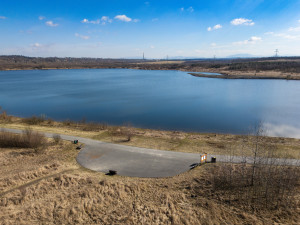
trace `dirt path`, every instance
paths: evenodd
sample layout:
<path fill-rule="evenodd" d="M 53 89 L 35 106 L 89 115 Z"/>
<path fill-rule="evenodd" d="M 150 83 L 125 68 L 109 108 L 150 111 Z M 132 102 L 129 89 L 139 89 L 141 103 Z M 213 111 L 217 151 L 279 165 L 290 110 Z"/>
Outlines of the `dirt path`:
<path fill-rule="evenodd" d="M 42 177 L 39 178 L 34 180 L 21 185 L 17 186 L 14 187 L 9 190 L 5 191 L 1 193 L 0 192 L 0 197 L 1 197 L 18 189 L 20 190 L 32 185 L 36 184 L 45 179 L 61 176 L 59 175 L 70 172 L 74 170 L 75 169 L 71 169 L 69 170 L 65 170 L 58 173 L 53 174 Z"/>

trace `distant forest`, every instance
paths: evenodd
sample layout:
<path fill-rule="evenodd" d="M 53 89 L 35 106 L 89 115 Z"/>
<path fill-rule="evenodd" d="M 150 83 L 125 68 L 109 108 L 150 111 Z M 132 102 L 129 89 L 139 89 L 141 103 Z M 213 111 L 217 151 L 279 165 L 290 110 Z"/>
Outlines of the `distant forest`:
<path fill-rule="evenodd" d="M 67 58 L 49 57 L 45 58 L 39 57 L 13 56 L 0 56 L 0 70 L 21 69 L 68 69 L 91 68 L 130 68 L 135 69 L 158 70 L 171 70 L 198 71 L 202 69 L 210 69 L 234 71 L 276 71 L 294 73 L 300 73 L 300 57 L 281 57 L 259 58 L 219 59 L 199 59 L 177 60 L 171 60 L 167 61 L 163 60 L 153 60 L 131 59 L 113 59 L 91 58 L 75 58 L 65 57 Z"/>

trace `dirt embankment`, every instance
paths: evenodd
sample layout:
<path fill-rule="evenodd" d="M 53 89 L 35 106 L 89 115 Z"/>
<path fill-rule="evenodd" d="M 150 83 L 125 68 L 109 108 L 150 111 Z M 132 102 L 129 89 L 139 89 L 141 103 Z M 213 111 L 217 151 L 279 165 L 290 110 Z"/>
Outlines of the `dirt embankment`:
<path fill-rule="evenodd" d="M 297 75 L 290 73 L 283 73 L 275 71 L 263 72 L 247 71 L 249 72 L 239 71 L 219 71 L 220 75 L 209 75 L 201 73 L 188 73 L 191 75 L 197 77 L 213 78 L 224 79 L 275 79 L 294 80 L 300 80 L 300 75 L 296 74 Z M 210 72 L 217 72 L 214 70 Z"/>

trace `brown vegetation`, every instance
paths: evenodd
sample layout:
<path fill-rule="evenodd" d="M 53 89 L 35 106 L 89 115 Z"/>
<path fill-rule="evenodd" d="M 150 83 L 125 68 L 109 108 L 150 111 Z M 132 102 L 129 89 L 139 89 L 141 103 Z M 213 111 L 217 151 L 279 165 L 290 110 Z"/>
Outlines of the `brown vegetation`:
<path fill-rule="evenodd" d="M 230 205 L 235 205 L 253 211 L 253 212 L 261 210 L 273 210 L 283 208 L 289 208 L 298 207 L 299 203 L 299 199 L 300 165 L 296 166 L 288 166 L 288 164 L 283 161 L 279 162 L 274 157 L 274 151 L 276 147 L 266 141 L 267 137 L 261 123 L 254 127 L 251 135 L 245 136 L 244 143 L 241 150 L 253 152 L 251 156 L 253 160 L 252 164 L 246 164 L 246 160 L 240 164 L 233 163 L 234 150 L 232 150 L 227 163 L 221 164 L 210 168 L 210 174 L 211 182 L 213 185 L 212 191 L 214 194 L 215 198 L 220 199 Z"/>
<path fill-rule="evenodd" d="M 42 115 L 40 116 L 33 116 L 28 118 L 24 118 L 23 121 L 23 123 L 30 125 L 37 125 L 43 123 L 46 119 L 44 118 L 46 117 Z"/>
<path fill-rule="evenodd" d="M 43 147 L 45 143 L 45 139 L 43 135 L 28 128 L 20 135 L 7 132 L 0 132 L 0 147 L 5 148 L 32 148 L 37 150 L 42 147 Z"/>
<path fill-rule="evenodd" d="M 1 105 L 0 108 L 0 121 L 4 122 L 5 123 L 13 121 L 12 120 L 12 116 L 7 115 L 6 111 L 2 109 Z"/>
<path fill-rule="evenodd" d="M 55 134 L 53 135 L 53 139 L 55 143 L 55 144 L 59 144 L 62 140 L 60 135 L 59 134 Z"/>
<path fill-rule="evenodd" d="M 17 56 L 0 56 L 0 70 L 31 69 L 57 69 L 102 68 L 125 68 L 134 69 L 157 70 L 179 70 L 193 72 L 214 72 L 236 76 L 252 76 L 283 77 L 286 79 L 300 79 L 300 57 L 294 57 L 255 58 L 243 59 L 201 59 L 179 60 L 165 61 L 167 60 L 154 60 L 112 59 L 90 58 L 58 58 L 54 57 L 48 58 Z"/>
<path fill-rule="evenodd" d="M 29 149 L 22 148 L 0 147 L 0 221 L 4 224 L 226 224 L 296 224 L 300 219 L 299 168 L 272 163 L 266 164 L 261 158 L 273 157 L 277 150 L 276 146 L 281 143 L 290 145 L 290 139 L 264 137 L 261 130 L 257 129 L 251 136 L 243 136 L 207 134 L 188 134 L 180 132 L 168 132 L 137 129 L 128 127 L 109 127 L 99 132 L 105 134 L 112 132 L 116 142 L 129 138 L 125 135 L 132 132 L 135 136 L 130 138 L 130 143 L 136 143 L 136 139 L 147 137 L 155 142 L 167 141 L 179 149 L 186 145 L 186 149 L 202 143 L 210 148 L 215 149 L 236 155 L 236 149 L 231 146 L 237 141 L 241 155 L 249 154 L 256 157 L 256 163 L 251 165 L 231 163 L 230 158 L 227 164 L 207 164 L 180 175 L 170 178 L 151 179 L 139 178 L 129 178 L 117 176 L 110 177 L 100 173 L 90 171 L 82 168 L 77 164 L 75 159 L 78 152 L 73 144 L 61 140 L 60 136 L 55 136 L 51 139 L 45 139 L 43 154 L 37 154 Z M 50 126 L 46 120 L 38 126 L 34 124 L 34 128 L 45 129 L 54 126 L 61 130 L 64 124 L 53 121 Z M 100 131 L 82 131 L 83 122 L 76 128 L 75 124 L 70 126 L 74 133 L 80 132 L 94 136 Z M 22 124 L 24 120 L 12 117 L 14 125 Z M 31 130 L 27 133 L 13 136 L 33 135 Z M 195 141 L 192 145 L 186 144 Z"/>
<path fill-rule="evenodd" d="M 48 140 L 49 144 L 43 154 L 31 154 L 21 149 L 0 148 L 0 220 L 2 224 L 272 224 L 276 223 L 285 224 L 296 224 L 300 218 L 299 205 L 295 200 L 292 207 L 284 207 L 280 204 L 277 208 L 271 208 L 249 210 L 242 201 L 234 201 L 234 197 L 230 197 L 231 202 L 228 202 L 229 193 L 224 188 L 216 185 L 218 177 L 212 175 L 211 171 L 222 170 L 222 164 L 210 165 L 208 164 L 172 178 L 151 179 L 139 178 L 129 178 L 116 176 L 110 177 L 103 174 L 89 171 L 82 168 L 75 161 L 77 151 L 72 143 L 63 141 L 56 145 L 54 141 Z M 298 191 L 294 198 L 299 198 Z"/>
<path fill-rule="evenodd" d="M 175 131 L 171 131 L 155 130 L 135 128 L 130 126 L 110 126 L 104 123 L 97 123 L 81 121 L 77 122 L 69 120 L 61 122 L 54 121 L 47 118 L 43 122 L 30 126 L 34 129 L 43 132 L 66 134 L 90 138 L 107 142 L 154 149 L 178 151 L 182 152 L 201 153 L 205 152 L 209 154 L 224 155 L 228 155 L 231 151 L 235 151 L 235 155 L 252 155 L 252 151 L 249 149 L 244 149 L 242 148 L 245 142 L 245 135 L 218 134 L 198 133 L 191 133 Z M 300 159 L 300 143 L 298 139 L 291 138 L 271 137 L 265 137 L 264 141 L 273 147 L 274 157 L 283 158 L 293 158 Z M 20 118 L 10 116 L 10 122 L 4 121 L 0 119 L 0 126 L 2 127 L 20 129 L 25 129 L 28 127 L 28 123 L 24 123 L 24 118 Z M 28 121 L 32 121 L 30 117 Z"/>
<path fill-rule="evenodd" d="M 253 175 L 253 166 L 245 164 L 240 165 L 229 163 L 225 164 L 221 164 L 211 168 L 210 172 L 211 176 L 210 176 L 213 186 L 212 191 L 214 198 L 231 205 L 237 206 L 253 212 L 263 210 L 276 210 L 284 208 L 286 209 L 298 207 L 299 201 L 299 182 L 300 172 L 299 168 L 284 165 L 268 164 L 268 165 L 260 163 L 256 165 L 255 173 Z"/>
<path fill-rule="evenodd" d="M 118 127 L 114 126 L 110 127 L 109 128 L 107 131 L 107 135 L 108 133 L 110 137 L 111 135 L 111 140 L 114 141 L 116 137 L 122 139 L 120 141 L 118 138 L 117 142 L 127 142 L 131 141 L 131 139 L 134 135 L 134 129 L 130 126 L 132 125 L 128 124 L 122 127 Z M 121 138 L 126 138 L 124 139 Z"/>

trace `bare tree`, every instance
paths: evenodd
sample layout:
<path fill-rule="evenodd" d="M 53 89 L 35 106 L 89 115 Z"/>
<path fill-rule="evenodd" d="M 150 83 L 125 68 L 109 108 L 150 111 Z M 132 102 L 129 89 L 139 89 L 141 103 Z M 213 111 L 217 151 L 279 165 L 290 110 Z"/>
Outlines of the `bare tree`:
<path fill-rule="evenodd" d="M 242 162 L 237 164 L 233 159 L 235 152 L 231 150 L 230 151 L 227 163 L 216 164 L 212 165 L 211 179 L 214 195 L 219 199 L 224 201 L 229 204 L 237 204 L 240 206 L 245 207 L 254 211 L 264 209 L 271 209 L 283 207 L 292 207 L 296 202 L 295 195 L 299 187 L 300 175 L 300 169 L 296 166 L 290 166 L 287 160 L 276 158 L 276 146 L 270 142 L 270 138 L 266 136 L 261 122 L 253 128 L 251 135 L 247 135 L 241 145 L 241 152 L 251 152 L 252 155 L 246 159 L 246 157 L 242 156 Z"/>

